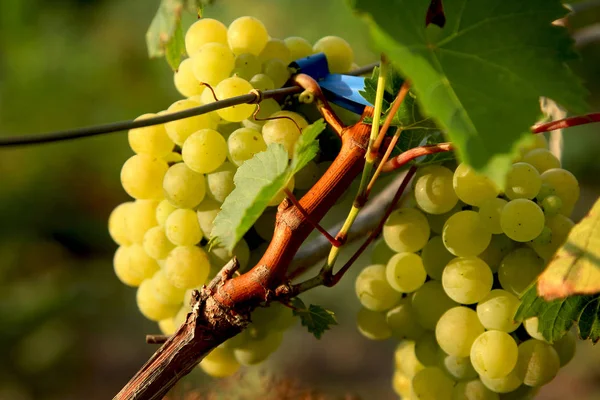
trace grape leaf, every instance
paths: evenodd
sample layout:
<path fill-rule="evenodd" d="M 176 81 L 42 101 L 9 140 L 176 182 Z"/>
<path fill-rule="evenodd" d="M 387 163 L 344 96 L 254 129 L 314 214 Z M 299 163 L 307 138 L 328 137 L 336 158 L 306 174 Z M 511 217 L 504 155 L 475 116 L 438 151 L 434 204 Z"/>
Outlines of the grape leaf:
<path fill-rule="evenodd" d="M 184 8 L 184 0 L 162 0 L 146 34 L 146 39 L 149 56 L 153 58 L 165 56 L 169 64 L 174 71 L 178 68 L 181 58 L 185 53 L 185 47 L 184 38 L 181 25 L 181 15 Z"/>
<path fill-rule="evenodd" d="M 595 343 L 597 343 L 600 339 L 600 297 L 596 297 L 584 306 L 578 325 L 580 336 L 583 340 L 588 339 Z"/>
<path fill-rule="evenodd" d="M 573 324 L 579 321 L 581 323 L 580 317 L 585 306 L 589 303 L 592 298 L 591 296 L 573 296 L 562 299 L 558 299 L 551 301 L 547 301 L 538 295 L 536 285 L 532 285 L 524 294 L 521 300 L 521 304 L 515 316 L 515 320 L 520 321 L 532 317 L 538 317 L 539 321 L 538 330 L 548 342 L 553 342 L 559 339 L 571 328 Z"/>
<path fill-rule="evenodd" d="M 541 275 L 538 282 L 538 290 L 541 296 L 547 299 L 568 296 L 574 294 L 590 294 L 600 292 L 600 199 L 598 199 L 589 212 L 570 232 L 566 241 L 553 257 L 545 271 Z"/>
<path fill-rule="evenodd" d="M 325 331 L 330 329 L 331 325 L 337 325 L 337 321 L 333 312 L 324 308 L 321 306 L 310 304 L 308 309 L 302 300 L 296 297 L 292 300 L 292 304 L 295 308 L 293 314 L 300 317 L 302 326 L 307 327 L 308 331 L 314 335 L 319 340 Z"/>
<path fill-rule="evenodd" d="M 324 130 L 325 124 L 322 119 L 306 127 L 295 146 L 291 162 L 288 162 L 288 152 L 281 144 L 270 144 L 266 151 L 259 153 L 239 167 L 234 176 L 235 189 L 227 197 L 221 206 L 221 211 L 216 215 L 211 233 L 210 246 L 220 245 L 231 252 L 238 242 L 264 211 L 275 195 L 285 188 L 292 176 L 296 173 L 315 157 L 319 149 L 317 138 L 320 132 Z"/>
<path fill-rule="evenodd" d="M 580 112 L 586 109 L 584 87 L 564 62 L 575 58 L 571 39 L 564 28 L 551 25 L 552 21 L 561 18 L 567 12 L 559 0 L 492 0 L 488 1 L 460 0 L 444 3 L 445 27 L 440 28 L 432 24 L 426 27 L 426 15 L 430 2 L 421 0 L 353 0 L 353 7 L 364 16 L 376 48 L 384 53 L 411 83 L 424 113 L 434 117 L 455 145 L 462 160 L 502 184 L 505 173 L 511 164 L 511 152 L 514 146 L 536 120 L 539 112 L 539 96 L 548 96 L 572 111 Z"/>

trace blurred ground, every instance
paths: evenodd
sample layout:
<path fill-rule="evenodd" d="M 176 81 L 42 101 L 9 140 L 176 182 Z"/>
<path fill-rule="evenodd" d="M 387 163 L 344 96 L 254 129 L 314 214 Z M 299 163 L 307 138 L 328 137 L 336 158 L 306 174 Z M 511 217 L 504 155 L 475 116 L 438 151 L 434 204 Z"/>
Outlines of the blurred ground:
<path fill-rule="evenodd" d="M 130 155 L 125 134 L 119 133 L 101 137 L 20 149 L 0 149 L 0 400 L 61 399 L 110 399 L 156 348 L 144 343 L 144 334 L 158 331 L 156 326 L 139 315 L 134 302 L 135 291 L 117 282 L 110 262 L 115 248 L 105 229 L 110 209 L 127 198 L 118 181 L 121 164 Z M 144 113 L 162 110 L 179 97 L 172 84 L 172 75 L 164 60 L 147 60 L 144 34 L 159 2 L 139 0 L 1 0 L 0 5 L 0 135 L 34 133 L 132 118 Z M 299 328 L 288 333 L 280 350 L 264 368 L 272 373 L 295 382 L 303 388 L 316 389 L 340 398 L 348 392 L 366 399 L 393 399 L 390 383 L 393 343 L 372 343 L 359 336 L 354 325 L 354 314 L 359 307 L 353 293 L 353 276 L 349 276 L 335 289 L 315 291 L 307 297 L 336 311 L 340 324 L 318 341 Z M 342 0 L 317 1 L 269 0 L 219 0 L 205 14 L 228 23 L 240 15 L 253 15 L 264 21 L 273 37 L 303 36 L 312 42 L 330 33 L 344 37 L 353 45 L 359 65 L 373 60 L 364 27 L 352 16 Z M 565 137 L 564 166 L 579 176 L 583 196 L 575 218 L 581 218 L 600 191 L 598 152 L 600 148 L 600 133 L 596 124 L 570 130 Z M 600 350 L 584 343 L 575 361 L 539 395 L 539 399 L 600 399 Z M 597 41 L 581 49 L 582 59 L 573 66 L 583 76 L 591 92 L 592 109 L 600 109 L 600 45 Z M 571 19 L 571 30 L 599 20 L 600 11 L 597 7 Z M 198 372 L 185 381 L 195 387 L 209 381 Z M 332 223 L 344 212 L 342 208 L 327 219 Z"/>

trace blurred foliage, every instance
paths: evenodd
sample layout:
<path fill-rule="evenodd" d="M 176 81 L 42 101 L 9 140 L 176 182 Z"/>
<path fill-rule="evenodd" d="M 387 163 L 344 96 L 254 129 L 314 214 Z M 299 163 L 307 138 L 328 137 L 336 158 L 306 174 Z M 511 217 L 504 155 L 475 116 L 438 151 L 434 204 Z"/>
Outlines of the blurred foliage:
<path fill-rule="evenodd" d="M 0 400 L 111 398 L 156 348 L 144 343 L 144 334 L 158 332 L 155 324 L 145 320 L 136 309 L 133 289 L 123 286 L 114 276 L 111 263 L 115 247 L 106 232 L 106 221 L 112 208 L 127 198 L 119 183 L 119 168 L 130 155 L 125 132 L 29 148 L 0 148 Z M 173 86 L 171 69 L 163 59 L 149 61 L 144 36 L 160 1 L 141 0 L 1 0 L 0 5 L 0 135 L 27 134 L 133 118 L 144 113 L 162 110 L 179 97 Z M 355 332 L 354 315 L 359 305 L 354 299 L 352 273 L 336 288 L 308 293 L 305 300 L 317 303 L 335 311 L 339 323 L 318 342 L 301 329 L 288 333 L 281 349 L 267 365 L 273 372 L 299 380 L 303 388 L 308 386 L 337 396 L 350 392 L 377 399 L 393 398 L 390 386 L 393 343 L 370 343 Z M 367 29 L 356 21 L 342 0 L 319 1 L 315 0 L 221 0 L 203 11 L 227 24 L 240 15 L 253 15 L 264 21 L 272 37 L 303 36 L 312 42 L 328 34 L 341 35 L 353 45 L 359 65 L 376 59 L 369 50 Z M 565 165 L 581 179 L 584 196 L 580 216 L 598 191 L 600 135 L 598 126 L 590 125 L 566 133 Z M 574 66 L 587 82 L 595 109 L 600 109 L 600 41 L 581 48 L 582 58 Z M 574 367 L 565 371 L 556 384 L 586 380 L 574 398 L 593 398 L 593 375 L 583 373 L 585 365 L 598 361 L 598 352 L 586 352 Z M 600 18 L 600 7 L 571 18 L 570 30 L 594 23 Z M 184 385 L 210 384 L 200 372 L 193 374 Z M 326 227 L 340 217 L 345 208 L 325 218 Z M 194 20 L 192 15 L 184 16 L 184 29 Z M 546 398 L 555 398 L 551 386 Z M 350 272 L 358 273 L 359 264 Z"/>

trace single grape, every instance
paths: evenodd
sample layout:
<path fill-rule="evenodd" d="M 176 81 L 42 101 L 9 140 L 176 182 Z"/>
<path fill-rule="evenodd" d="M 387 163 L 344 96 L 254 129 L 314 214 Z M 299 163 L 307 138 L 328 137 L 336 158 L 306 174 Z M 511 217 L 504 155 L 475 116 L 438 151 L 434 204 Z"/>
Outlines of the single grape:
<path fill-rule="evenodd" d="M 287 66 L 287 64 L 281 60 L 276 58 L 265 61 L 262 66 L 262 73 L 268 76 L 273 82 L 275 88 L 279 88 L 283 86 L 290 77 L 291 73 Z"/>
<path fill-rule="evenodd" d="M 528 151 L 523 157 L 522 161 L 531 165 L 541 174 L 547 170 L 555 168 L 560 168 L 561 166 L 560 160 L 556 157 L 548 150 L 544 148 L 538 148 Z"/>
<path fill-rule="evenodd" d="M 275 84 L 271 78 L 267 75 L 262 73 L 254 74 L 249 81 L 253 88 L 262 91 L 271 90 L 276 89 Z"/>
<path fill-rule="evenodd" d="M 185 290 L 175 287 L 171 284 L 164 271 L 165 270 L 158 270 L 151 278 L 154 284 L 155 292 L 155 296 L 161 303 L 177 305 L 179 309 L 185 294 Z"/>
<path fill-rule="evenodd" d="M 344 73 L 350 70 L 354 57 L 353 51 L 350 45 L 342 38 L 335 36 L 327 36 L 318 40 L 313 47 L 313 53 L 324 53 L 327 59 L 330 73 Z"/>
<path fill-rule="evenodd" d="M 141 313 L 147 318 L 153 321 L 159 321 L 163 319 L 174 317 L 179 309 L 179 305 L 163 303 L 157 298 L 155 283 L 152 279 L 147 279 L 142 282 L 139 287 L 136 294 L 136 299 L 137 305 Z"/>
<path fill-rule="evenodd" d="M 528 287 L 537 277 L 542 271 L 544 267 L 544 262 L 533 250 L 527 247 L 522 247 L 514 250 L 505 256 L 502 261 L 498 270 L 498 278 L 502 288 L 518 296 L 522 295 Z"/>
<path fill-rule="evenodd" d="M 479 206 L 486 200 L 494 198 L 501 192 L 496 185 L 487 177 L 479 174 L 466 164 L 462 163 L 455 170 L 453 178 L 453 185 L 458 198 L 465 203 L 474 206 Z"/>
<path fill-rule="evenodd" d="M 139 244 L 143 244 L 144 234 L 152 227 L 157 225 L 156 214 L 156 210 L 159 203 L 157 200 L 137 200 L 129 207 L 126 222 L 127 228 L 131 242 Z"/>
<path fill-rule="evenodd" d="M 405 339 L 416 340 L 424 334 L 424 328 L 419 323 L 415 312 L 412 306 L 410 298 L 403 298 L 397 306 L 389 310 L 386 315 L 386 321 L 391 330 L 392 336 L 399 339 Z"/>
<path fill-rule="evenodd" d="M 172 152 L 171 152 L 167 155 L 161 158 L 161 159 L 169 164 L 173 164 L 178 163 L 183 161 L 180 153 L 174 151 Z"/>
<path fill-rule="evenodd" d="M 226 348 L 223 346 L 219 346 L 214 349 L 200 362 L 199 366 L 204 372 L 213 377 L 217 378 L 221 378 L 233 375 L 239 369 L 240 365 L 236 359 L 233 350 Z"/>
<path fill-rule="evenodd" d="M 201 230 L 206 237 L 209 237 L 213 227 L 213 222 L 216 216 L 219 212 L 221 203 L 217 202 L 216 200 L 210 199 L 204 199 L 196 209 L 196 213 Z"/>
<path fill-rule="evenodd" d="M 534 339 L 530 339 L 518 345 L 518 360 L 515 368 L 517 376 L 522 379 L 524 384 L 528 386 L 536 387 L 544 385 L 552 380 L 556 375 L 560 368 L 560 362 L 559 357 L 555 349 L 548 343 Z"/>
<path fill-rule="evenodd" d="M 442 236 L 445 245 L 449 252 L 457 256 L 462 257 L 477 256 L 485 250 L 491 241 L 491 234 L 484 226 L 478 213 L 474 211 L 460 211 L 449 218 L 444 225 Z"/>
<path fill-rule="evenodd" d="M 524 140 L 520 141 L 519 149 L 521 156 L 523 156 L 532 150 L 540 148 L 543 149 L 548 149 L 548 142 L 544 135 L 545 134 L 536 134 L 534 135 L 530 135 Z"/>
<path fill-rule="evenodd" d="M 309 123 L 299 114 L 287 111 L 281 111 L 270 116 L 269 118 L 275 118 L 266 122 L 263 127 L 262 132 L 264 140 L 267 145 L 274 143 L 282 144 L 288 152 L 290 158 L 292 157 L 295 145 L 303 130 Z"/>
<path fill-rule="evenodd" d="M 212 129 L 216 128 L 216 123 L 209 114 L 202 114 L 197 116 L 187 118 L 175 121 L 165 123 L 165 128 L 171 140 L 177 145 L 182 146 L 188 137 L 195 132 L 202 129 Z M 167 109 L 167 113 L 173 113 L 183 111 L 194 107 L 198 107 L 202 104 L 196 101 L 188 99 L 176 101 Z"/>
<path fill-rule="evenodd" d="M 137 199 L 156 199 L 162 197 L 162 181 L 168 168 L 167 163 L 159 159 L 143 154 L 137 154 L 128 159 L 123 165 L 120 178 L 123 187 L 130 196 Z"/>
<path fill-rule="evenodd" d="M 199 243 L 202 238 L 203 234 L 200 228 L 196 213 L 190 209 L 177 209 L 170 214 L 165 223 L 165 230 L 168 240 L 178 246 L 190 246 Z"/>
<path fill-rule="evenodd" d="M 367 338 L 373 340 L 384 340 L 389 338 L 392 333 L 390 328 L 387 324 L 385 314 L 364 308 L 361 308 L 357 314 L 356 320 L 357 322 L 357 327 L 360 333 Z"/>
<path fill-rule="evenodd" d="M 508 333 L 495 330 L 491 330 L 483 333 L 473 342 L 470 353 L 470 358 L 474 368 L 480 375 L 494 379 L 503 377 L 509 374 L 516 365 L 519 351 L 516 342 Z"/>
<path fill-rule="evenodd" d="M 258 364 L 263 361 L 278 348 L 281 343 L 283 334 L 278 331 L 272 331 L 263 338 L 255 340 L 249 340 L 241 347 L 234 349 L 235 357 L 239 363 L 246 366 Z"/>
<path fill-rule="evenodd" d="M 503 232 L 511 239 L 518 242 L 526 242 L 535 239 L 543 230 L 545 220 L 543 212 L 537 204 L 530 200 L 524 199 L 515 199 L 507 203 L 502 210 L 500 218 L 500 222 Z"/>
<path fill-rule="evenodd" d="M 424 268 L 429 276 L 434 279 L 441 280 L 443 271 L 446 266 L 455 256 L 446 249 L 441 236 L 435 236 L 430 239 L 421 252 L 421 256 Z"/>
<path fill-rule="evenodd" d="M 547 226 L 544 226 L 544 227 L 541 233 L 534 239 L 530 242 L 527 244 L 536 245 L 546 245 L 551 243 L 552 241 L 552 233 L 551 229 Z"/>
<path fill-rule="evenodd" d="M 166 156 L 173 150 L 174 144 L 167 134 L 164 124 L 163 124 L 128 130 L 128 142 L 133 151 L 138 154 L 145 154 L 152 157 L 158 158 Z M 136 121 L 156 117 L 156 114 L 144 114 L 134 120 Z"/>
<path fill-rule="evenodd" d="M 170 167 L 164 177 L 163 182 L 163 189 L 166 199 L 173 205 L 179 208 L 194 208 L 204 199 L 206 192 L 205 176 L 198 173 L 189 168 L 185 163 L 177 163 Z"/>
<path fill-rule="evenodd" d="M 562 207 L 562 200 L 557 195 L 551 195 L 544 198 L 541 203 L 542 208 L 546 217 L 551 217 L 559 213 L 559 212 Z"/>
<path fill-rule="evenodd" d="M 166 220 L 172 211 L 178 208 L 173 205 L 166 199 L 160 202 L 157 206 L 155 212 L 155 217 L 157 222 L 159 226 L 164 227 Z"/>
<path fill-rule="evenodd" d="M 428 241 L 430 233 L 429 225 L 423 213 L 418 210 L 410 208 L 401 208 L 392 212 L 386 221 L 383 230 L 383 236 L 385 241 L 390 248 L 397 252 L 414 252 L 418 251 L 424 247 Z"/>
<path fill-rule="evenodd" d="M 393 377 L 392 382 L 392 386 L 395 393 L 402 398 L 409 398 L 411 394 L 411 379 L 399 371 L 395 371 Z"/>
<path fill-rule="evenodd" d="M 471 304 L 476 303 L 482 299 L 490 292 L 493 282 L 493 276 L 492 272 L 487 264 L 477 257 L 457 257 L 448 263 L 446 267 L 443 271 L 442 279 L 442 283 L 444 290 L 452 300 L 464 304 Z"/>
<path fill-rule="evenodd" d="M 253 90 L 252 85 L 247 81 L 239 77 L 234 76 L 223 80 L 215 87 L 215 93 L 218 99 L 221 100 L 242 95 L 247 94 Z M 225 120 L 231 122 L 240 122 L 250 117 L 254 112 L 257 106 L 253 104 L 239 104 L 217 110 L 218 115 Z"/>
<path fill-rule="evenodd" d="M 442 352 L 443 358 L 443 364 L 446 370 L 454 379 L 459 380 L 468 380 L 477 378 L 478 376 L 472 365 L 469 357 L 459 357 L 448 355 Z"/>
<path fill-rule="evenodd" d="M 427 367 L 417 373 L 412 379 L 413 395 L 415 399 L 422 400 L 451 400 L 453 387 L 455 382 L 451 379 L 438 367 L 430 366 L 432 367 Z"/>
<path fill-rule="evenodd" d="M 193 73 L 199 83 L 208 84 L 214 88 L 218 83 L 230 76 L 235 66 L 235 56 L 227 46 L 216 42 L 211 42 L 201 46 L 195 54 L 191 56 Z"/>
<path fill-rule="evenodd" d="M 164 227 L 156 226 L 151 228 L 145 233 L 144 238 L 143 245 L 144 249 L 148 255 L 157 260 L 161 260 L 166 258 L 171 250 L 175 247 L 168 239 L 163 228 Z"/>
<path fill-rule="evenodd" d="M 488 388 L 484 385 L 480 379 L 474 379 L 474 380 L 458 382 L 456 386 L 452 389 L 452 400 L 498 400 L 500 399 L 499 395 Z"/>
<path fill-rule="evenodd" d="M 267 30 L 261 21 L 255 18 L 249 16 L 246 16 L 235 19 L 229 26 L 227 33 L 227 37 L 229 46 L 235 54 L 250 53 L 258 56 L 267 44 L 269 37 Z"/>
<path fill-rule="evenodd" d="M 477 314 L 480 321 L 485 328 L 489 330 L 498 330 L 510 333 L 517 329 L 520 324 L 513 319 L 520 305 L 519 299 L 511 293 L 500 289 L 494 289 L 490 293 L 480 300 L 477 306 Z"/>
<path fill-rule="evenodd" d="M 539 320 L 538 317 L 532 317 L 523 321 L 523 325 L 529 335 L 530 336 L 535 339 L 542 341 L 546 341 L 541 332 L 538 331 Z"/>
<path fill-rule="evenodd" d="M 229 162 L 224 162 L 221 166 L 212 172 L 206 175 L 207 191 L 208 196 L 220 202 L 225 201 L 225 198 L 235 189 L 234 176 L 238 168 Z"/>
<path fill-rule="evenodd" d="M 389 284 L 396 290 L 400 292 L 407 293 L 413 292 L 423 285 L 427 277 L 427 275 L 420 256 L 414 253 L 405 252 L 394 255 L 388 262 L 386 268 L 386 276 Z"/>
<path fill-rule="evenodd" d="M 261 52 L 258 56 L 261 63 L 271 59 L 279 59 L 287 65 L 293 60 L 291 55 L 291 51 L 283 40 L 274 38 L 270 38 L 267 42 L 265 46 Z"/>
<path fill-rule="evenodd" d="M 215 42 L 220 44 L 227 45 L 227 29 L 224 24 L 217 20 L 209 18 L 201 18 L 190 26 L 187 31 L 185 37 L 185 44 L 186 52 L 190 57 L 197 53 L 204 44 Z"/>
<path fill-rule="evenodd" d="M 451 210 L 456 204 L 458 200 L 453 187 L 453 172 L 447 168 L 440 165 L 430 165 L 421 169 L 414 184 L 414 194 L 417 205 L 424 211 L 431 214 L 442 214 Z"/>
<path fill-rule="evenodd" d="M 236 56 L 235 61 L 235 67 L 232 73 L 237 75 L 241 78 L 246 80 L 250 80 L 253 76 L 261 72 L 262 63 L 256 55 L 249 53 L 244 53 Z"/>
<path fill-rule="evenodd" d="M 394 360 L 396 369 L 398 370 L 406 376 L 412 379 L 414 375 L 425 368 L 416 357 L 415 352 L 415 341 L 405 340 L 400 342 L 394 353 Z"/>
<path fill-rule="evenodd" d="M 484 374 L 479 377 L 486 387 L 497 393 L 508 393 L 513 391 L 517 389 L 523 382 L 517 375 L 513 369 L 508 375 L 498 378 L 490 378 Z"/>
<path fill-rule="evenodd" d="M 115 253 L 113 261 L 114 269 L 115 273 L 120 281 L 126 285 L 136 287 L 140 285 L 144 279 L 150 278 L 160 268 L 155 260 L 146 254 L 143 248 L 139 244 L 134 244 L 130 246 L 120 246 Z"/>
<path fill-rule="evenodd" d="M 127 221 L 129 213 L 134 203 L 132 202 L 124 202 L 126 203 L 119 204 L 111 213 L 108 220 L 108 230 L 111 237 L 116 244 L 126 246 L 132 244 L 130 237 Z"/>
<path fill-rule="evenodd" d="M 361 303 L 364 307 L 374 311 L 384 311 L 389 309 L 396 305 L 400 300 L 401 294 L 391 287 L 386 277 L 386 266 L 377 264 L 368 266 L 361 271 L 356 279 L 355 286 L 356 293 Z"/>
<path fill-rule="evenodd" d="M 562 200 L 562 206 L 560 210 L 560 213 L 568 217 L 572 212 L 575 205 L 579 197 L 580 191 L 578 182 L 574 175 L 568 171 L 560 168 L 554 168 L 545 171 L 541 176 L 542 182 L 553 188 L 555 190 L 555 194 Z"/>
<path fill-rule="evenodd" d="M 465 357 L 469 356 L 472 344 L 480 335 L 484 333 L 484 328 L 480 322 L 475 311 L 465 307 L 459 306 L 450 309 L 443 314 L 438 321 L 435 330 L 436 338 L 440 346 L 445 353 L 459 357 Z M 471 359 L 473 363 L 473 357 Z"/>
<path fill-rule="evenodd" d="M 500 222 L 500 217 L 502 210 L 507 203 L 507 201 L 501 198 L 494 198 L 485 201 L 480 205 L 478 213 L 481 219 L 481 222 L 488 231 L 493 234 L 502 234 L 503 232 Z"/>
<path fill-rule="evenodd" d="M 283 39 L 286 45 L 290 51 L 290 55 L 292 60 L 297 60 L 308 56 L 313 54 L 313 48 L 311 44 L 305 39 L 300 37 L 290 37 Z"/>
<path fill-rule="evenodd" d="M 458 304 L 448 297 L 439 281 L 432 280 L 427 282 L 412 295 L 412 306 L 420 325 L 426 329 L 431 330 L 435 330 L 437 322 L 444 313 Z"/>
<path fill-rule="evenodd" d="M 420 362 L 425 366 L 436 366 L 439 362 L 439 353 L 441 350 L 436 340 L 434 333 L 428 331 L 415 341 L 415 355 Z"/>
<path fill-rule="evenodd" d="M 208 129 L 201 129 L 188 137 L 183 146 L 182 151 L 183 160 L 189 168 L 198 173 L 204 174 L 212 172 L 222 165 L 226 158 L 227 154 L 227 144 L 224 138 L 216 130 Z"/>
<path fill-rule="evenodd" d="M 196 287 L 204 283 L 208 276 L 210 269 L 210 265 L 208 256 L 201 248 L 194 246 L 178 246 L 170 252 L 165 265 L 165 273 L 172 285 L 178 288 L 187 289 Z"/>
<path fill-rule="evenodd" d="M 265 141 L 258 130 L 247 128 L 239 128 L 232 133 L 227 140 L 228 150 L 228 159 L 234 164 L 238 166 L 242 165 L 247 160 L 253 157 L 257 153 L 267 150 L 267 147 Z"/>
<path fill-rule="evenodd" d="M 295 185 L 296 189 L 305 190 L 309 189 L 316 183 L 319 178 L 319 169 L 317 165 L 314 161 L 310 161 L 308 164 L 295 174 Z"/>
<path fill-rule="evenodd" d="M 493 235 L 489 245 L 478 257 L 482 259 L 489 266 L 493 273 L 497 272 L 501 262 L 504 257 L 515 248 L 516 244 L 504 234 L 499 234 L 497 235 Z"/>
<path fill-rule="evenodd" d="M 173 78 L 174 84 L 179 93 L 185 97 L 191 97 L 200 95 L 206 87 L 198 81 L 194 73 L 193 60 L 190 58 L 182 60 Z"/>
<path fill-rule="evenodd" d="M 574 225 L 573 221 L 561 214 L 558 214 L 546 219 L 546 225 L 551 231 L 551 236 L 550 243 L 545 243 L 531 242 L 530 245 L 536 252 L 541 257 L 546 261 L 550 259 L 554 254 L 565 242 L 570 232 Z"/>
<path fill-rule="evenodd" d="M 556 341 L 552 345 L 556 351 L 559 357 L 561 367 L 569 363 L 573 358 L 575 354 L 577 343 L 577 338 L 575 333 L 571 330 L 566 333 L 562 338 Z"/>
<path fill-rule="evenodd" d="M 506 176 L 505 185 L 506 187 L 505 192 L 508 198 L 512 200 L 521 198 L 532 199 L 537 195 L 541 187 L 542 182 L 539 172 L 531 165 L 523 162 L 519 162 L 512 165 Z"/>

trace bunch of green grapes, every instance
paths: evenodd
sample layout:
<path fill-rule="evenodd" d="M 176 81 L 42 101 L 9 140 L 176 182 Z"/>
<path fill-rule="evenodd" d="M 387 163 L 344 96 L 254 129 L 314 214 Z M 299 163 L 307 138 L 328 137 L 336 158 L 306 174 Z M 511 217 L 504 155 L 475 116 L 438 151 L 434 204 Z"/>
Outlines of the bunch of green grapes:
<path fill-rule="evenodd" d="M 130 146 L 135 154 L 125 162 L 121 171 L 122 186 L 133 199 L 116 207 L 109 218 L 109 233 L 119 246 L 114 257 L 115 274 L 125 285 L 138 288 L 136 298 L 141 314 L 158 324 L 163 333 L 172 335 L 185 320 L 190 310 L 191 293 L 208 282 L 233 255 L 237 256 L 242 271 L 248 267 L 251 259 L 260 257 L 274 230 L 275 208 L 284 196 L 283 192 L 273 199 L 268 210 L 260 217 L 251 233 L 252 249 L 243 238 L 231 253 L 222 248 L 209 249 L 207 245 L 215 218 L 223 201 L 235 187 L 233 179 L 237 168 L 272 143 L 280 143 L 291 153 L 307 121 L 301 114 L 282 110 L 277 100 L 265 99 L 258 106 L 245 104 L 233 106 L 205 114 L 156 126 L 131 130 L 128 137 Z M 283 86 L 290 76 L 289 62 L 319 52 L 324 52 L 332 72 L 345 72 L 353 68 L 353 53 L 348 43 L 338 37 L 324 37 L 313 45 L 298 36 L 282 40 L 270 37 L 262 21 L 246 16 L 236 19 L 228 28 L 216 19 L 204 18 L 194 23 L 184 36 L 188 58 L 183 60 L 174 76 L 175 86 L 184 98 L 177 101 L 160 114 L 180 111 L 219 100 L 245 94 L 254 89 L 267 90 Z M 279 346 L 283 333 L 294 321 L 291 310 L 280 305 L 255 310 L 250 328 L 212 352 L 199 366 L 210 375 L 220 377 L 232 374 L 242 365 L 252 365 L 262 361 Z M 291 186 L 296 192 L 308 190 L 323 173 L 315 162 L 311 162 L 295 176 Z M 149 118 L 156 114 L 144 114 L 139 119 Z"/>
<path fill-rule="evenodd" d="M 507 175 L 504 193 L 490 180 L 465 165 L 429 165 L 418 170 L 413 181 L 409 204 L 394 211 L 385 223 L 382 238 L 374 246 L 371 265 L 362 270 L 356 281 L 356 292 L 362 306 L 357 316 L 358 330 L 367 338 L 378 340 L 393 338 L 401 340 L 395 354 L 394 388 L 399 396 L 412 399 L 458 400 L 463 399 L 531 399 L 539 388 L 552 380 L 562 366 L 572 359 L 575 349 L 575 336 L 571 332 L 555 343 L 548 343 L 538 331 L 537 317 L 518 323 L 513 318 L 520 304 L 519 298 L 544 268 L 545 264 L 565 240 L 574 223 L 569 218 L 579 194 L 578 182 L 572 174 L 561 168 L 560 161 L 548 150 L 544 136 L 538 135 L 523 149 Z"/>

